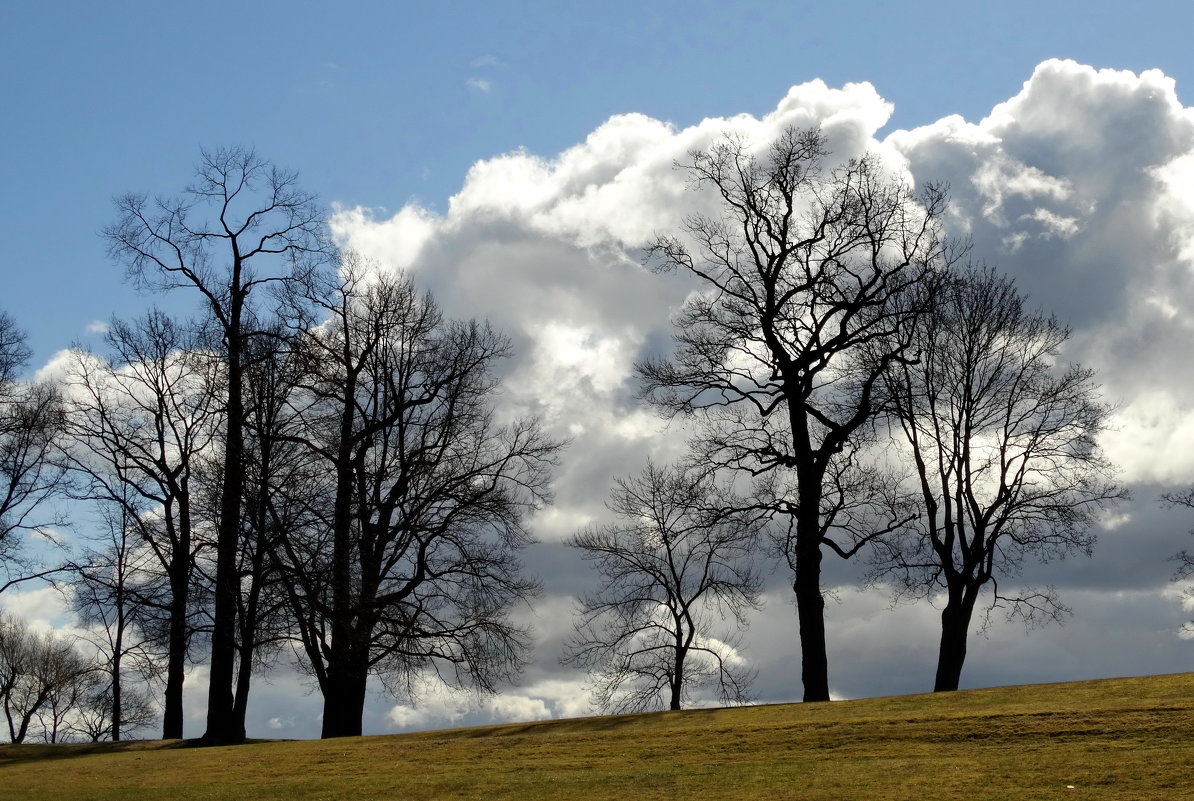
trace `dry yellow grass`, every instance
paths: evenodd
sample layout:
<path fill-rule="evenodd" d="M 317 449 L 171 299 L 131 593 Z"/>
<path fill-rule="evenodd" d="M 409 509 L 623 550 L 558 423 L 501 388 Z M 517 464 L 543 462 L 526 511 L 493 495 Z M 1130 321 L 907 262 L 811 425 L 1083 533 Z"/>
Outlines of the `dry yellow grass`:
<path fill-rule="evenodd" d="M 1168 676 L 1005 688 L 808 705 L 783 705 L 579 719 L 328 741 L 265 742 L 235 748 L 185 749 L 178 743 L 142 743 L 113 746 L 0 746 L 0 798 L 28 801 L 84 799 L 242 799 L 260 801 L 279 799 L 620 799 L 912 799 L 1113 799 L 1127 801 L 1194 799 L 1194 673 Z"/>

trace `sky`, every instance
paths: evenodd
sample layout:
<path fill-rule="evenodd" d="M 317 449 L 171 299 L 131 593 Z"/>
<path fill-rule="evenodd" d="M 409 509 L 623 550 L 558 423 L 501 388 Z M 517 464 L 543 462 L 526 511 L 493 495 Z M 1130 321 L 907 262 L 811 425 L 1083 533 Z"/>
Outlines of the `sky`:
<path fill-rule="evenodd" d="M 536 629 L 536 657 L 519 683 L 486 700 L 429 687 L 417 703 L 372 695 L 364 727 L 370 733 L 586 713 L 582 676 L 558 663 L 575 596 L 594 579 L 561 540 L 580 526 L 607 518 L 602 504 L 613 478 L 678 454 L 684 437 L 634 400 L 633 360 L 668 343 L 671 314 L 692 286 L 642 269 L 641 248 L 696 206 L 673 163 L 730 131 L 762 144 L 788 125 L 822 125 L 837 159 L 873 151 L 912 182 L 946 181 L 952 189 L 950 229 L 973 240 L 975 256 L 1015 277 L 1035 305 L 1054 312 L 1074 329 L 1063 358 L 1094 368 L 1115 414 L 1101 444 L 1134 496 L 1103 522 L 1094 556 L 1027 568 L 1021 582 L 1055 585 L 1074 614 L 1064 625 L 1029 631 L 996 615 L 983 635 L 972 638 L 963 687 L 1182 671 L 1194 668 L 1194 642 L 1178 633 L 1190 617 L 1166 557 L 1187 546 L 1191 516 L 1158 507 L 1158 494 L 1194 483 L 1194 384 L 1188 357 L 1194 322 L 1194 62 L 1187 41 L 1194 9 L 1184 2 L 1085 2 L 932 3 L 341 3 L 5 3 L 0 6 L 0 69 L 4 115 L 0 169 L 0 304 L 29 332 L 36 371 L 73 343 L 99 346 L 96 331 L 111 316 L 133 316 L 153 301 L 185 314 L 191 297 L 146 298 L 124 282 L 97 232 L 114 219 L 113 196 L 130 191 L 171 194 L 185 187 L 200 147 L 241 144 L 290 169 L 327 205 L 335 238 L 393 268 L 407 270 L 455 317 L 489 318 L 515 343 L 502 400 L 508 410 L 532 411 L 572 444 L 557 473 L 554 505 L 532 521 L 540 542 L 525 553 L 528 570 L 545 578 L 545 595 L 523 616 Z M 894 606 L 883 591 L 859 589 L 857 567 L 827 562 L 830 685 L 839 698 L 930 690 L 938 611 L 929 603 Z M 799 698 L 796 628 L 787 575 L 776 569 L 743 648 L 759 671 L 759 701 Z M 255 688 L 249 715 L 250 736 L 316 736 L 319 698 L 298 674 L 280 669 Z M 35 620 L 65 626 L 46 592 L 6 593 L 0 603 Z M 203 666 L 191 674 L 187 735 L 202 734 Z"/>

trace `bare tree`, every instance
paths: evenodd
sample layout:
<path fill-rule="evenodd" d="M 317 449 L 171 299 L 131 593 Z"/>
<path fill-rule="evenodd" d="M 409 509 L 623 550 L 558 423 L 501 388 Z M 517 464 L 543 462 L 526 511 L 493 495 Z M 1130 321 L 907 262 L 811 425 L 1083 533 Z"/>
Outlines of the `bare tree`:
<path fill-rule="evenodd" d="M 1027 559 L 1045 560 L 1074 553 L 1090 553 L 1096 538 L 1091 530 L 1101 509 L 1125 495 L 1112 481 L 1112 467 L 1098 449 L 1095 436 L 1103 429 L 1108 408 L 1099 403 L 1092 370 L 1054 365 L 1070 331 L 1053 318 L 1028 310 L 1013 282 L 988 270 L 978 270 L 937 281 L 935 311 L 922 319 L 913 341 L 920 359 L 893 364 L 885 379 L 913 465 L 923 511 L 902 537 L 886 539 L 877 553 L 878 575 L 899 577 L 903 591 L 919 595 L 945 592 L 935 691 L 957 690 L 973 614 L 982 594 L 989 589 L 991 602 L 1028 621 L 1055 620 L 1066 612 L 1051 589 L 1010 591 L 1005 585 Z"/>
<path fill-rule="evenodd" d="M 792 478 L 777 483 L 795 488 L 782 506 L 793 518 L 788 559 L 793 568 L 802 655 L 804 701 L 829 700 L 824 603 L 820 581 L 823 548 L 850 556 L 862 546 L 849 531 L 846 544 L 837 544 L 839 503 L 826 502 L 827 486 L 847 469 L 840 464 L 877 414 L 875 387 L 890 365 L 910 360 L 910 324 L 924 310 L 907 301 L 927 275 L 947 267 L 958 254 L 940 231 L 946 201 L 943 191 L 931 186 L 918 196 L 868 156 L 829 170 L 824 138 L 818 130 L 787 130 L 761 155 L 734 137 L 694 154 L 684 167 L 697 189 L 710 189 L 721 203 L 719 216 L 689 216 L 680 234 L 658 239 L 649 258 L 660 270 L 687 272 L 703 281 L 705 290 L 690 297 L 676 318 L 676 350 L 671 358 L 648 360 L 638 366 L 644 396 L 667 414 L 698 414 L 728 431 L 715 461 L 758 474 L 786 470 Z M 899 521 L 883 521 L 884 530 Z"/>
<path fill-rule="evenodd" d="M 81 696 L 78 690 L 85 678 L 94 673 L 95 665 L 82 656 L 73 643 L 50 632 L 42 633 L 31 632 L 22 621 L 6 616 L 0 616 L 0 703 L 3 707 L 11 743 L 23 743 L 35 722 L 49 720 L 49 726 L 43 725 L 40 733 L 46 741 L 55 741 L 58 735 L 58 726 L 70 708 Z"/>
<path fill-rule="evenodd" d="M 70 739 L 94 742 L 104 740 L 117 741 L 113 715 L 116 709 L 110 684 L 104 680 L 102 672 L 95 672 L 95 680 L 87 683 L 77 705 L 65 719 L 63 728 Z M 120 729 L 124 738 L 156 723 L 160 714 L 150 695 L 139 688 L 125 687 L 119 704 L 120 718 Z"/>
<path fill-rule="evenodd" d="M 47 382 L 22 382 L 18 375 L 26 365 L 30 354 L 25 335 L 8 314 L 0 311 L 0 572 L 0 592 L 18 583 L 46 576 L 55 571 L 37 568 L 22 555 L 21 536 L 33 532 L 47 539 L 53 539 L 53 528 L 63 521 L 46 503 L 61 486 L 63 471 L 54 458 L 56 439 L 61 431 L 62 419 L 61 398 L 57 388 Z"/>
<path fill-rule="evenodd" d="M 236 656 L 237 573 L 244 492 L 244 369 L 250 340 L 256 335 L 250 292 L 268 285 L 284 284 L 322 258 L 326 248 L 323 216 L 312 195 L 298 189 L 296 174 L 278 168 L 248 149 L 228 148 L 202 152 L 194 183 L 178 197 L 149 200 L 143 195 L 125 195 L 117 200 L 118 221 L 104 231 L 113 258 L 126 264 L 131 275 L 140 285 L 155 289 L 189 288 L 200 294 L 217 335 L 219 355 L 225 372 L 224 423 L 221 504 L 217 528 L 214 616 L 212 627 L 207 729 L 203 741 L 212 744 L 242 743 L 245 735 L 237 721 L 233 691 Z"/>
<path fill-rule="evenodd" d="M 444 681 L 489 689 L 521 667 L 526 636 L 509 620 L 509 609 L 537 591 L 537 584 L 520 575 L 516 550 L 530 539 L 523 518 L 547 499 L 547 480 L 560 445 L 546 438 L 534 419 L 497 424 L 492 406 L 498 382 L 492 370 L 509 351 L 506 340 L 484 324 L 448 322 L 429 296 L 420 296 L 408 279 L 369 273 L 349 262 L 336 286 L 319 292 L 327 317 L 321 326 L 298 325 L 306 374 L 292 398 L 294 417 L 290 439 L 303 445 L 312 457 L 311 482 L 272 493 L 276 500 L 298 491 L 307 495 L 312 524 L 283 540 L 285 576 L 306 661 L 324 696 L 323 737 L 359 735 L 368 676 L 375 673 L 395 692 L 404 692 L 423 670 L 434 670 Z"/>
<path fill-rule="evenodd" d="M 159 626 L 141 621 L 153 631 L 163 630 L 167 663 L 163 721 L 163 738 L 183 738 L 183 685 L 192 631 L 195 627 L 193 585 L 197 556 L 207 543 L 197 501 L 203 461 L 215 438 L 220 400 L 215 393 L 210 361 L 203 356 L 195 331 L 155 310 L 133 323 L 114 320 L 105 339 L 111 352 L 111 362 L 78 350 L 68 372 L 67 437 L 63 458 L 77 477 L 73 492 L 76 498 L 114 507 L 153 555 L 161 574 L 161 595 L 140 595 L 143 611 L 154 611 L 164 619 Z"/>
<path fill-rule="evenodd" d="M 24 691 L 21 686 L 32 669 L 34 657 L 29 633 L 23 622 L 4 614 L 0 614 L 0 701 L 3 705 L 8 726 L 10 741 L 16 743 L 23 741 L 28 728 L 29 719 L 22 720 L 21 711 L 23 707 L 21 695 Z"/>
<path fill-rule="evenodd" d="M 1194 576 L 1194 552 L 1187 550 L 1182 550 L 1171 558 L 1178 563 L 1178 567 L 1173 576 L 1175 582 L 1186 580 Z M 1161 500 L 1166 506 L 1181 506 L 1194 510 L 1194 487 L 1182 491 L 1163 494 Z M 1183 629 L 1194 634 L 1194 621 L 1189 621 Z M 1194 587 L 1186 592 L 1187 599 L 1194 600 Z"/>
<path fill-rule="evenodd" d="M 94 682 L 81 690 L 84 697 L 74 706 L 78 708 L 80 733 L 94 740 L 102 738 L 120 741 L 128 730 L 157 720 L 156 709 L 147 720 L 148 693 L 126 685 L 125 676 L 131 670 L 139 674 L 145 683 L 160 676 L 158 655 L 150 629 L 155 608 L 169 605 L 167 583 L 160 581 L 159 561 L 140 533 L 140 527 L 130 516 L 136 502 L 104 503 L 100 508 L 106 536 L 99 546 L 84 553 L 74 566 L 74 576 L 69 589 L 70 604 L 89 633 L 82 635 L 95 650 L 101 663 Z M 126 484 L 122 489 L 132 492 Z"/>
<path fill-rule="evenodd" d="M 564 661 L 590 670 L 595 706 L 602 711 L 641 711 L 664 705 L 678 711 L 696 688 L 711 688 L 724 703 L 745 703 L 753 675 L 736 651 L 736 634 L 745 628 L 747 611 L 758 607 L 761 582 L 752 558 L 767 515 L 719 485 L 711 473 L 675 466 L 659 467 L 649 463 L 639 476 L 617 480 L 608 507 L 620 518 L 616 524 L 585 529 L 568 541 L 593 563 L 601 577 L 601 588 L 581 599 L 574 635 L 567 644 Z M 728 633 L 717 629 L 727 616 L 736 624 Z"/>
<path fill-rule="evenodd" d="M 29 732 L 47 743 L 65 742 L 75 738 L 77 723 L 96 697 L 104 683 L 104 672 L 96 665 L 88 661 L 76 650 L 63 650 L 53 654 L 51 673 L 41 675 L 54 677 L 45 684 L 49 689 L 45 702 L 39 707 L 35 716 L 37 730 Z"/>

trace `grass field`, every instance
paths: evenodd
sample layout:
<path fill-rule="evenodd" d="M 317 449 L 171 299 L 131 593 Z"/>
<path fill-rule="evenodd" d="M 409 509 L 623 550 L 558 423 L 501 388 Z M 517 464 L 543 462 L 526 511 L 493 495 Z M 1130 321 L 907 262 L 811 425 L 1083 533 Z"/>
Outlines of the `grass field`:
<path fill-rule="evenodd" d="M 1003 688 L 807 705 L 778 705 L 578 719 L 327 741 L 265 742 L 234 748 L 191 749 L 176 741 L 89 746 L 0 746 L 0 798 L 27 801 L 225 799 L 272 801 L 276 799 L 630 799 L 876 799 L 1120 799 L 1127 801 L 1194 798 L 1194 673 L 1166 676 Z"/>

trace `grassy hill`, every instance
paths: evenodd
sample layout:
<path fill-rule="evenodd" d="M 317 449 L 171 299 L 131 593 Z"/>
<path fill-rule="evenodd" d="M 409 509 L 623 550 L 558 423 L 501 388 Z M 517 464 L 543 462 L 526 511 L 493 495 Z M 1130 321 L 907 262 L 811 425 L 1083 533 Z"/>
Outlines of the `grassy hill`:
<path fill-rule="evenodd" d="M 924 799 L 1124 799 L 1194 799 L 1194 673 L 1168 676 L 1001 688 L 808 705 L 797 704 L 578 719 L 327 741 L 265 742 L 234 748 L 194 749 L 176 741 L 82 746 L 0 746 L 0 798 L 28 801 L 83 799 L 244 799 L 251 801 L 282 799 L 631 799 Z"/>

